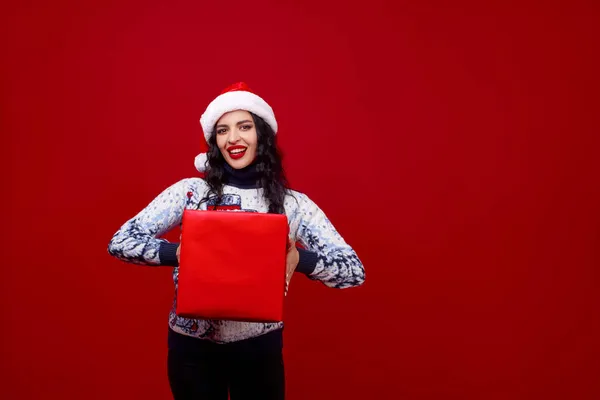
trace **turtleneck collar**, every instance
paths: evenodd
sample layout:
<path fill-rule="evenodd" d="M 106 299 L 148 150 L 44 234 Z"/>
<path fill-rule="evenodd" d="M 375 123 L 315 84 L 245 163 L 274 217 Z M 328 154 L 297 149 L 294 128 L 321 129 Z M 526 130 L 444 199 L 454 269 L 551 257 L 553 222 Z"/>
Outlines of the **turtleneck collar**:
<path fill-rule="evenodd" d="M 236 169 L 232 168 L 229 164 L 225 163 L 224 168 L 223 182 L 228 185 L 243 189 L 250 189 L 259 187 L 259 172 L 258 174 L 256 163 L 253 163 L 244 168 L 240 169 Z"/>

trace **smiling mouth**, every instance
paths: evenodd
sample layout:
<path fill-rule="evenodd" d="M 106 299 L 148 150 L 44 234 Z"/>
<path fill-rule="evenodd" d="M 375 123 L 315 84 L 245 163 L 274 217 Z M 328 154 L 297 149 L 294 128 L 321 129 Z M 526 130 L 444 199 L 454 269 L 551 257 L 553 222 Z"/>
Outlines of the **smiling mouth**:
<path fill-rule="evenodd" d="M 228 152 L 231 158 L 236 160 L 241 158 L 244 156 L 247 149 L 246 147 L 235 147 L 237 148 L 229 149 Z"/>

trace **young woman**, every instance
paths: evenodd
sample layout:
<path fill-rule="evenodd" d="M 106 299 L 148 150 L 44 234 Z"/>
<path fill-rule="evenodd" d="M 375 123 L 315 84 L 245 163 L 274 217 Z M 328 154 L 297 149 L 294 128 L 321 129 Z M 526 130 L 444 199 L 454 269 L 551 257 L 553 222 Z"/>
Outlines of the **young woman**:
<path fill-rule="evenodd" d="M 173 266 L 173 277 L 176 291 L 178 280 L 179 244 L 169 242 L 159 237 L 181 223 L 184 209 L 231 209 L 268 213 L 281 213 L 287 216 L 290 229 L 290 243 L 300 243 L 302 247 L 290 246 L 287 257 L 287 284 L 295 271 L 334 288 L 347 288 L 361 285 L 365 278 L 364 267 L 354 251 L 338 233 L 322 211 L 305 195 L 288 188 L 276 142 L 277 124 L 272 108 L 242 82 L 231 86 L 210 103 L 200 120 L 209 148 L 208 152 L 196 157 L 195 164 L 198 170 L 205 173 L 205 179 L 195 178 L 183 179 L 165 190 L 145 208 L 121 227 L 109 243 L 108 252 L 122 261 L 146 265 Z M 282 323 L 259 323 L 186 319 L 176 315 L 174 303 L 169 319 L 168 352 L 168 376 L 174 399 L 227 399 L 229 391 L 232 400 L 255 399 L 284 399 L 284 372 L 282 356 Z"/>

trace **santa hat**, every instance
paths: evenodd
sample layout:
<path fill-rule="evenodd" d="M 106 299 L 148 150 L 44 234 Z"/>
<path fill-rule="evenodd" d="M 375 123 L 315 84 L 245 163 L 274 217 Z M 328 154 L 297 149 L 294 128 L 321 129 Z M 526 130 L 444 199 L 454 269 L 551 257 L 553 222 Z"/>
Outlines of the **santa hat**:
<path fill-rule="evenodd" d="M 239 82 L 228 87 L 217 97 L 210 103 L 200 119 L 201 124 L 207 144 L 210 137 L 213 133 L 217 121 L 226 113 L 237 110 L 243 110 L 251 112 L 260 117 L 272 128 L 275 134 L 277 133 L 278 125 L 273 111 L 269 104 L 260 97 L 252 92 L 245 82 Z M 206 168 L 207 160 L 206 152 L 195 157 L 195 167 L 200 172 L 204 172 Z"/>

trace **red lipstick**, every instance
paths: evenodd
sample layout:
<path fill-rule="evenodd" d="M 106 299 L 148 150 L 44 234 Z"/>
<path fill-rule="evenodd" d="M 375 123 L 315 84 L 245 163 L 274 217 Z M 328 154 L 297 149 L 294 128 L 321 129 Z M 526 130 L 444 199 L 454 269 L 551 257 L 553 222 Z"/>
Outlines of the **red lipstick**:
<path fill-rule="evenodd" d="M 243 157 L 244 156 L 247 149 L 247 147 L 239 145 L 235 145 L 227 148 L 227 150 L 229 154 L 232 159 L 237 160 Z"/>

